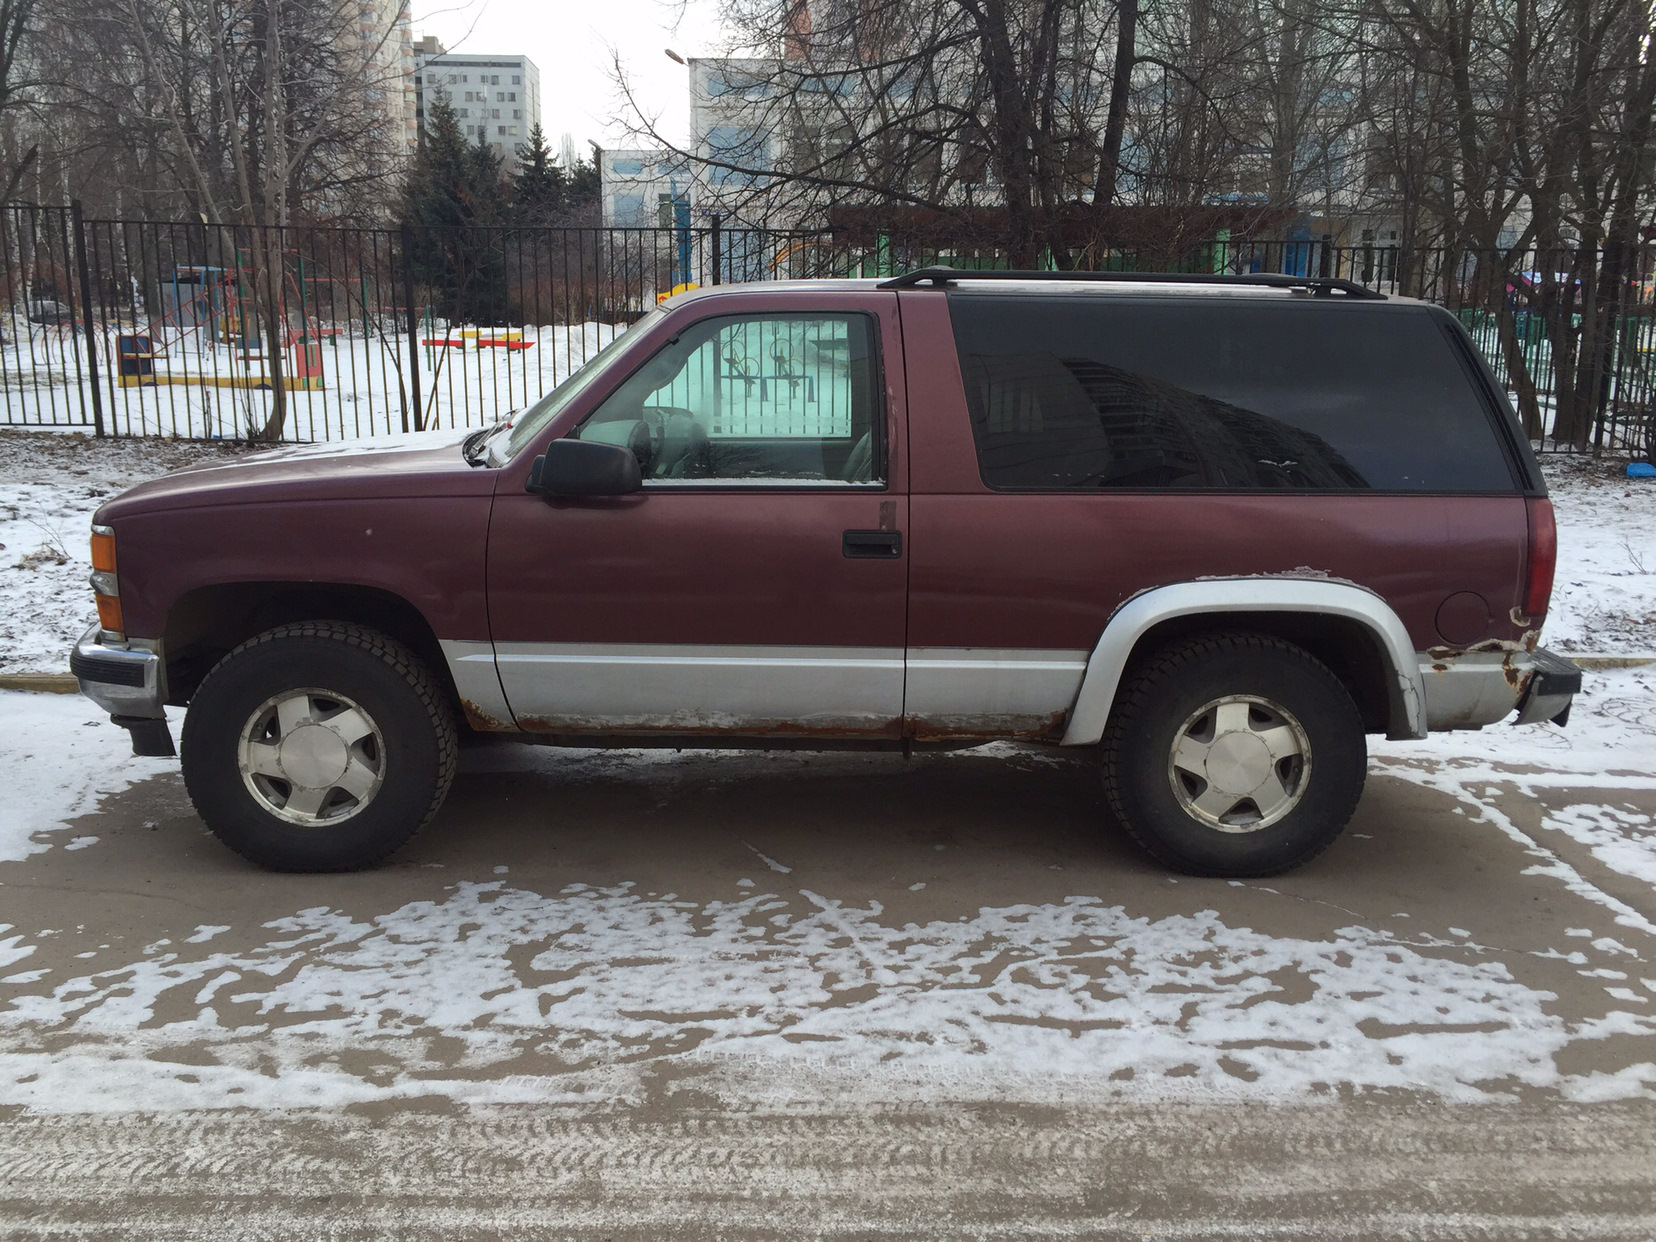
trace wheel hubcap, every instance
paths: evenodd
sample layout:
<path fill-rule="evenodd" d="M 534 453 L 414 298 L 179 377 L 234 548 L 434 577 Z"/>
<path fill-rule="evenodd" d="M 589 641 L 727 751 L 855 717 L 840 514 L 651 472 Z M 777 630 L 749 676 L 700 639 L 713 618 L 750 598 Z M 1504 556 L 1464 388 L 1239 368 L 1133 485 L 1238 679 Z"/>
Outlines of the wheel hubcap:
<path fill-rule="evenodd" d="M 1169 762 L 1169 779 L 1183 810 L 1205 825 L 1229 833 L 1254 832 L 1279 821 L 1297 806 L 1306 787 L 1311 765 L 1311 747 L 1302 725 L 1285 708 L 1259 695 L 1235 695 L 1211 701 L 1190 716 L 1176 734 Z"/>
<path fill-rule="evenodd" d="M 244 784 L 262 808 L 287 821 L 308 826 L 336 824 L 361 812 L 379 791 L 384 779 L 384 746 L 379 727 L 363 708 L 347 697 L 325 689 L 301 689 L 273 696 L 251 714 L 238 742 L 238 758 Z"/>

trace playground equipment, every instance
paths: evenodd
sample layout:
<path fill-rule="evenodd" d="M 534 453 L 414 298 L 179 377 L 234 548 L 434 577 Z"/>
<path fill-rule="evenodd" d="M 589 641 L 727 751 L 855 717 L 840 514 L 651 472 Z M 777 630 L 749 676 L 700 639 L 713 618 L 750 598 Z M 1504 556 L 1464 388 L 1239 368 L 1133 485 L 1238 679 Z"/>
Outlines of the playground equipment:
<path fill-rule="evenodd" d="M 116 380 L 121 387 L 174 385 L 239 389 L 270 389 L 265 334 L 260 331 L 259 316 L 248 291 L 252 273 L 239 253 L 235 268 L 200 265 L 177 265 L 162 292 L 170 294 L 170 305 L 164 314 L 151 320 L 147 332 L 116 335 Z M 300 390 L 319 390 L 325 387 L 322 341 L 338 335 L 338 329 L 324 328 L 306 306 L 303 284 L 292 272 L 283 271 L 282 340 L 279 347 L 285 352 L 284 387 Z M 231 351 L 226 374 L 216 365 L 210 370 L 190 366 L 191 355 L 204 361 L 215 357 L 221 347 Z M 299 310 L 296 324 L 287 312 L 289 297 Z"/>
<path fill-rule="evenodd" d="M 526 350 L 533 347 L 534 342 L 525 340 L 523 330 L 519 328 L 482 329 L 476 328 L 461 328 L 457 330 L 450 330 L 444 337 L 422 338 L 422 345 L 433 348 L 470 348 L 478 350 L 486 348 L 502 348 L 514 351 Z"/>

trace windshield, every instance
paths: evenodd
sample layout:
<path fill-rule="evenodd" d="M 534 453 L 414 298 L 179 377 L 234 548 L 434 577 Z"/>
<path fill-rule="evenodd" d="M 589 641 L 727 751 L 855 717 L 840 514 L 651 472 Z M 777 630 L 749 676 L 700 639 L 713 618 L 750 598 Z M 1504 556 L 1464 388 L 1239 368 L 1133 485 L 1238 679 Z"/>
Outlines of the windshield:
<path fill-rule="evenodd" d="M 666 313 L 659 307 L 650 311 L 614 338 L 576 371 L 538 401 L 509 422 L 510 434 L 502 448 L 495 448 L 499 436 L 490 441 L 490 457 L 497 463 L 511 459 L 537 436 L 561 411 L 607 369 L 609 363 L 626 343 L 639 333 L 647 330 Z"/>

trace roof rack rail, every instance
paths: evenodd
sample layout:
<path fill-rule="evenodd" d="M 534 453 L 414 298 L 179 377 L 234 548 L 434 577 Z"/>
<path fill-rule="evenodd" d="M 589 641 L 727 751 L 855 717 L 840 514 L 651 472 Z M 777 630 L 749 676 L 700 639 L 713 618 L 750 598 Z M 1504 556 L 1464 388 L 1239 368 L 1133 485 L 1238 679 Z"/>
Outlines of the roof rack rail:
<path fill-rule="evenodd" d="M 904 289 L 929 284 L 939 288 L 961 281 L 994 280 L 1176 284 L 1197 284 L 1275 288 L 1306 289 L 1314 296 L 1342 295 L 1355 298 L 1386 300 L 1386 295 L 1344 278 L 1301 276 L 1265 273 L 1233 274 L 1067 271 L 1029 271 L 998 269 L 966 270 L 943 266 L 930 266 L 914 270 L 881 282 L 877 287 L 883 289 Z"/>

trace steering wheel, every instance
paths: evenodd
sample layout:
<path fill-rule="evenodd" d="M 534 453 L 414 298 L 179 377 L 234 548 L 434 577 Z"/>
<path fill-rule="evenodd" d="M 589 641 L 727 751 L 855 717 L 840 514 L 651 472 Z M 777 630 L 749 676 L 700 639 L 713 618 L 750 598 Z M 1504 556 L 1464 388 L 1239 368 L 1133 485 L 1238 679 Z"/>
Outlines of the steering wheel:
<path fill-rule="evenodd" d="M 646 407 L 641 412 L 641 417 L 629 433 L 628 446 L 638 460 L 641 473 L 646 477 L 651 477 L 655 463 L 659 461 L 665 434 L 663 421 L 659 413 Z"/>

